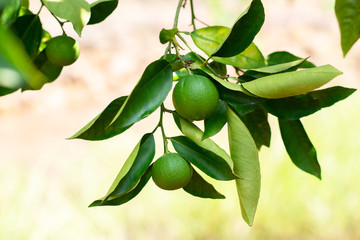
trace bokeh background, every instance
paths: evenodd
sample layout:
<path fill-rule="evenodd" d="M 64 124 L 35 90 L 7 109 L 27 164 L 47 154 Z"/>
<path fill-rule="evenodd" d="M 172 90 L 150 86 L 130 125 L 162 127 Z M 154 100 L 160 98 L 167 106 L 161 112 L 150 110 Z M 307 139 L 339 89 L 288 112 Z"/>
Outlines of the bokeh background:
<path fill-rule="evenodd" d="M 317 151 L 322 170 L 323 180 L 318 180 L 294 167 L 284 150 L 275 117 L 270 117 L 272 132 L 271 148 L 261 149 L 262 190 L 254 226 L 250 228 L 242 220 L 234 182 L 213 182 L 217 189 L 227 196 L 226 200 L 209 200 L 192 197 L 181 190 L 170 192 L 158 189 L 151 181 L 135 199 L 120 207 L 86 208 L 91 202 L 105 194 L 123 163 L 143 134 L 153 129 L 159 116 L 156 112 L 121 135 L 105 141 L 93 142 L 78 140 L 66 140 L 101 111 L 114 98 L 129 94 L 147 65 L 162 55 L 166 47 L 158 42 L 158 34 L 162 28 L 171 28 L 177 4 L 176 0 L 133 0 L 120 2 L 117 10 L 103 23 L 85 28 L 80 40 L 68 25 L 68 32 L 79 40 L 82 52 L 78 61 L 72 66 L 65 68 L 60 78 L 37 92 L 16 93 L 0 98 L 0 239 L 25 240 L 50 240 L 84 239 L 92 240 L 195 239 L 262 239 L 327 239 L 360 239 L 360 160 L 359 118 L 360 94 L 356 92 L 346 100 L 303 119 L 303 123 Z M 255 41 L 265 56 L 274 51 L 285 50 L 302 57 L 311 56 L 310 60 L 317 65 L 331 64 L 345 73 L 326 86 L 339 85 L 355 88 L 360 88 L 360 43 L 356 44 L 344 60 L 342 56 L 339 40 L 339 31 L 333 10 L 334 0 L 263 0 L 266 11 L 266 21 Z M 230 0 L 195 0 L 196 17 L 209 24 L 231 26 L 250 1 Z M 43 11 L 41 16 L 44 26 L 54 35 L 61 34 L 60 28 L 47 12 Z M 180 30 L 190 30 L 190 11 L 188 7 L 181 11 Z M 213 139 L 226 149 L 226 128 Z M 168 125 L 166 129 L 168 135 L 179 134 L 167 115 Z M 36 12 L 40 1 L 31 0 L 31 8 Z M 162 147 L 158 144 L 157 157 L 161 155 Z"/>

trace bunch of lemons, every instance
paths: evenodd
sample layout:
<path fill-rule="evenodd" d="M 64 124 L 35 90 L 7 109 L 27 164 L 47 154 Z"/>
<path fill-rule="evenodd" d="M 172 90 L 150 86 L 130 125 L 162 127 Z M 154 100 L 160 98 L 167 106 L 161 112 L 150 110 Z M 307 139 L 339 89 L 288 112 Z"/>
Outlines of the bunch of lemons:
<path fill-rule="evenodd" d="M 182 117 L 190 121 L 196 121 L 208 118 L 215 110 L 219 101 L 219 94 L 217 89 L 211 80 L 204 76 L 198 75 L 190 75 L 180 79 L 174 89 L 172 97 L 173 103 L 177 113 Z M 157 160 L 155 162 L 152 169 L 152 178 L 156 185 L 161 188 L 167 190 L 173 190 L 181 188 L 187 185 L 191 179 L 193 170 L 189 162 L 176 153 L 169 153 L 164 155 Z"/>

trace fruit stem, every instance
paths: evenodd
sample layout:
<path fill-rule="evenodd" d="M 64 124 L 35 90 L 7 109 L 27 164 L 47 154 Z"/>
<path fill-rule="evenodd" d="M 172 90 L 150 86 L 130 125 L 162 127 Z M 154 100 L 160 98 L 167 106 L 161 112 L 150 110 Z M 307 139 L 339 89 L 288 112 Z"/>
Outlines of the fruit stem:
<path fill-rule="evenodd" d="M 176 11 L 173 25 L 173 29 L 177 28 L 178 24 L 179 16 L 181 8 L 183 4 L 184 0 L 179 0 L 179 1 Z M 168 45 L 168 46 L 165 51 L 164 58 L 165 60 L 167 54 L 171 54 L 171 43 L 172 45 L 171 41 Z"/>
<path fill-rule="evenodd" d="M 183 1 L 185 0 L 179 0 L 179 1 L 176 12 L 173 26 L 173 29 L 177 28 L 178 24 L 179 15 L 181 8 L 183 4 Z"/>
<path fill-rule="evenodd" d="M 39 10 L 36 15 L 38 16 L 43 8 L 44 6 L 44 4 L 41 0 L 41 5 Z"/>
<path fill-rule="evenodd" d="M 177 35 L 181 41 L 185 44 L 190 51 L 196 55 L 196 56 L 202 63 L 206 67 L 216 76 L 220 78 L 224 78 L 218 74 L 208 65 L 208 61 L 210 58 L 205 61 L 194 51 L 192 49 L 183 37 L 178 33 L 176 33 L 176 37 Z"/>
<path fill-rule="evenodd" d="M 166 137 L 165 130 L 163 124 L 163 113 L 166 111 L 168 111 L 165 107 L 163 103 L 161 105 L 160 114 L 160 118 L 158 126 L 160 127 L 162 135 L 164 148 L 164 154 L 166 154 L 170 152 L 168 149 L 168 143 L 167 139 L 169 138 Z"/>
<path fill-rule="evenodd" d="M 196 29 L 195 20 L 196 19 L 195 15 L 194 10 L 193 0 L 190 0 L 191 14 L 191 23 L 195 32 Z"/>

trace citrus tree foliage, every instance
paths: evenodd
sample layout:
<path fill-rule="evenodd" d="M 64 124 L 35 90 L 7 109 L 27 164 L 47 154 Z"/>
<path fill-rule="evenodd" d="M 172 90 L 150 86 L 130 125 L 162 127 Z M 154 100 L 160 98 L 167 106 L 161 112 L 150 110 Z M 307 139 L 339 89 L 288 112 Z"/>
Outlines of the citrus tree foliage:
<path fill-rule="evenodd" d="M 241 13 L 231 26 L 210 26 L 197 28 L 193 0 L 179 0 L 172 29 L 161 29 L 158 40 L 164 45 L 164 55 L 154 57 L 154 61 L 149 63 L 131 92 L 126 96 L 120 96 L 114 100 L 92 120 L 69 139 L 104 140 L 122 133 L 157 110 L 160 114 L 158 124 L 149 130 L 140 140 L 126 160 L 105 196 L 91 203 L 89 207 L 124 204 L 137 196 L 151 178 L 155 159 L 155 144 L 163 144 L 165 154 L 169 154 L 171 144 L 176 153 L 191 164 L 192 168 L 190 181 L 182 189 L 195 197 L 218 199 L 226 198 L 202 177 L 206 175 L 218 181 L 233 181 L 237 191 L 242 217 L 249 225 L 253 224 L 261 189 L 261 177 L 259 152 L 262 147 L 270 147 L 271 129 L 268 120 L 269 113 L 277 118 L 285 148 L 294 165 L 305 172 L 321 179 L 321 169 L 318 161 L 315 147 L 311 142 L 302 124 L 301 119 L 346 98 L 356 90 L 338 86 L 318 89 L 339 75 L 341 71 L 330 65 L 317 66 L 308 60 L 308 56 L 299 57 L 285 51 L 278 51 L 264 56 L 254 41 L 264 22 L 265 11 L 261 0 L 253 0 L 245 11 Z M 36 13 L 29 11 L 29 2 L 25 0 L 7 0 L 0 3 L 0 95 L 6 95 L 19 89 L 26 90 L 39 90 L 44 84 L 54 81 L 60 74 L 64 66 L 54 65 L 46 52 L 47 44 L 53 37 L 43 28 L 39 14 L 45 7 L 51 12 L 61 28 L 69 22 L 80 37 L 84 26 L 100 23 L 115 10 L 118 4 L 118 0 L 99 0 L 90 4 L 84 0 L 42 0 L 40 10 Z M 200 129 L 196 124 L 180 115 L 180 111 L 167 108 L 163 103 L 176 83 L 190 76 L 200 76 L 209 80 L 217 88 L 219 100 L 216 107 L 203 121 L 204 128 Z M 341 45 L 345 55 L 359 37 L 359 1 L 349 0 L 337 0 L 335 8 L 341 31 Z M 193 29 L 192 32 L 182 31 L 178 24 L 180 10 L 189 4 Z M 227 128 L 229 154 L 210 138 L 220 132 L 223 128 Z M 180 132 L 180 136 L 167 136 L 164 114 L 171 114 Z M 162 141 L 156 142 L 153 135 L 157 131 L 161 131 Z M 190 40 L 196 46 L 196 50 L 191 47 Z M 234 74 L 230 75 L 230 69 L 234 69 Z"/>

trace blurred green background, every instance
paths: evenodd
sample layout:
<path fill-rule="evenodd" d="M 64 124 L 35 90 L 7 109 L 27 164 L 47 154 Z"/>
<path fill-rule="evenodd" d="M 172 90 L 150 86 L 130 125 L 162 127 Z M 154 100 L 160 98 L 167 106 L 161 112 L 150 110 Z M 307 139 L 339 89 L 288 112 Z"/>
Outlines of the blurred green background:
<path fill-rule="evenodd" d="M 74 65 L 67 67 L 57 81 L 44 87 L 40 92 L 20 92 L 0 98 L 0 185 L 0 239 L 24 240 L 109 239 L 135 240 L 140 239 L 207 239 L 302 239 L 360 239 L 360 190 L 359 186 L 360 154 L 359 124 L 360 94 L 356 92 L 346 100 L 303 119 L 303 123 L 317 151 L 323 178 L 322 182 L 296 168 L 289 159 L 282 144 L 276 120 L 270 116 L 272 135 L 271 149 L 263 148 L 260 152 L 262 180 L 262 190 L 254 226 L 250 228 L 242 220 L 234 182 L 212 182 L 220 192 L 226 195 L 226 200 L 209 200 L 192 197 L 181 190 L 170 192 L 158 189 L 151 181 L 135 199 L 120 207 L 86 208 L 91 202 L 105 194 L 123 163 L 143 134 L 154 127 L 157 122 L 158 113 L 135 125 L 124 134 L 102 142 L 89 142 L 78 140 L 66 140 L 104 108 L 112 99 L 129 93 L 148 64 L 163 54 L 165 47 L 158 42 L 158 34 L 163 27 L 171 28 L 177 1 L 153 0 L 136 0 L 132 1 L 120 1 L 118 9 L 102 24 L 85 28 L 80 43 L 82 52 L 80 58 Z M 360 84 L 360 43 L 356 44 L 345 59 L 342 58 L 337 24 L 333 10 L 334 1 L 288 0 L 264 1 L 266 12 L 266 23 L 255 41 L 266 56 L 274 51 L 285 50 L 302 57 L 311 56 L 310 60 L 317 65 L 330 63 L 345 73 L 326 86 L 338 85 L 357 88 Z M 213 0 L 209 1 L 195 1 L 196 16 L 211 25 L 231 25 L 250 1 Z M 60 34 L 61 30 L 47 13 L 43 11 L 42 16 L 44 26 L 54 35 Z M 189 8 L 182 11 L 180 28 L 186 30 L 190 22 Z M 214 140 L 227 149 L 225 128 Z M 179 134 L 168 115 L 167 135 Z M 36 11 L 39 1 L 31 1 L 32 7 Z M 157 147 L 157 156 L 161 156 L 162 146 Z M 68 25 L 69 33 L 75 36 Z"/>

